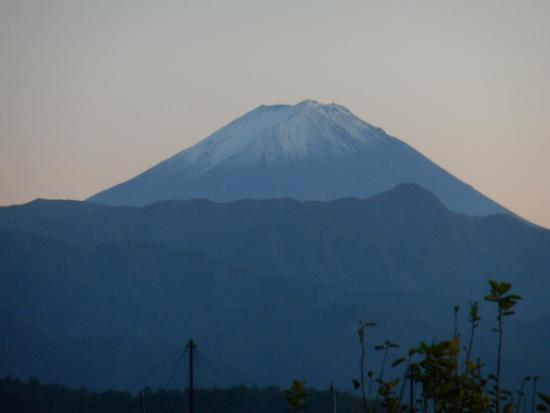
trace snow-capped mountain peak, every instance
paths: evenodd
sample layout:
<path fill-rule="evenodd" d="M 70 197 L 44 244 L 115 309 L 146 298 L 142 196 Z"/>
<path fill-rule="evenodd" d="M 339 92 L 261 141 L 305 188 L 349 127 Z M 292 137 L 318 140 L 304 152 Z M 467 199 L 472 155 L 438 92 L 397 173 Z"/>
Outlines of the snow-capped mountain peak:
<path fill-rule="evenodd" d="M 197 144 L 177 154 L 165 162 L 165 167 L 185 170 L 194 175 L 203 173 L 229 160 L 240 163 L 291 162 L 310 158 L 320 160 L 326 157 L 341 156 L 346 153 L 365 149 L 369 144 L 387 138 L 383 131 L 361 120 L 343 106 L 335 104 L 322 104 L 313 100 L 305 100 L 295 105 L 276 105 L 268 106 L 262 105 L 227 125 Z"/>
<path fill-rule="evenodd" d="M 246 198 L 262 199 L 288 197 L 304 200 L 330 200 L 347 197 L 367 197 L 390 189 L 405 182 L 416 183 L 433 192 L 449 209 L 475 215 L 506 212 L 502 207 L 451 175 L 405 143 L 388 135 L 382 130 L 360 119 L 343 106 L 336 104 L 323 104 L 313 100 L 305 100 L 294 105 L 262 105 L 231 122 L 197 144 L 184 150 L 132 179 L 97 194 L 89 199 L 94 202 L 118 205 L 145 205 L 159 200 L 174 199 L 206 198 L 216 201 L 228 201 Z"/>

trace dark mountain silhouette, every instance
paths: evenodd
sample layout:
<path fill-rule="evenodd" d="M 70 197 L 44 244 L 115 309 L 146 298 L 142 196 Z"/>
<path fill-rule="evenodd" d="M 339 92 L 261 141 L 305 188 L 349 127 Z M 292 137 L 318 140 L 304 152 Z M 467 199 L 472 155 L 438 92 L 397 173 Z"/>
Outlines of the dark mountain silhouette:
<path fill-rule="evenodd" d="M 269 276 L 219 262 L 203 255 L 126 241 L 112 242 L 88 249 L 30 233 L 0 232 L 0 296 L 2 316 L 0 323 L 0 373 L 22 377 L 37 376 L 46 381 L 89 386 L 98 389 L 113 388 L 128 389 L 169 355 L 184 348 L 187 338 L 194 337 L 216 372 L 214 376 L 208 366 L 199 360 L 198 369 L 203 385 L 223 386 L 238 383 L 287 385 L 292 378 L 305 377 L 311 385 L 323 388 L 333 379 L 344 389 L 357 374 L 357 319 L 366 317 L 378 321 L 379 327 L 368 335 L 370 348 L 389 337 L 407 347 L 425 339 L 448 337 L 452 330 L 452 304 L 461 304 L 465 308 L 469 298 L 388 293 L 352 293 L 315 282 Z M 513 321 L 509 325 L 506 350 L 507 380 L 516 380 L 526 374 L 541 374 L 550 367 L 546 344 L 550 338 L 550 320 Z M 482 305 L 483 321 L 477 351 L 492 365 L 494 312 Z M 159 385 L 166 372 L 160 371 L 141 384 Z M 378 366 L 378 354 L 370 352 L 371 367 Z M 175 383 L 184 387 L 183 378 Z"/>
<path fill-rule="evenodd" d="M 350 198 L 328 202 L 302 202 L 290 199 L 268 200 L 244 200 L 221 204 L 205 200 L 177 201 L 164 201 L 143 208 L 111 207 L 75 201 L 36 201 L 25 205 L 0 209 L 0 229 L 33 232 L 66 241 L 82 247 L 92 247 L 106 242 L 130 240 L 201 253 L 231 264 L 274 276 L 318 282 L 347 290 L 365 293 L 390 292 L 479 296 L 485 292 L 487 278 L 509 279 L 520 290 L 530 295 L 530 309 L 547 316 L 545 292 L 549 288 L 550 254 L 550 231 L 528 225 L 506 214 L 484 217 L 472 217 L 448 211 L 439 200 L 428 191 L 414 184 L 403 184 L 394 189 L 367 199 Z"/>

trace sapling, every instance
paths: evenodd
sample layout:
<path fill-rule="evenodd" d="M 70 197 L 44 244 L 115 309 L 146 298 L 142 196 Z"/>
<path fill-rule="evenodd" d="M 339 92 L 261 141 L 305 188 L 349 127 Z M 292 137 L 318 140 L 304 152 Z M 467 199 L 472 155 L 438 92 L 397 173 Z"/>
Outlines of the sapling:
<path fill-rule="evenodd" d="M 383 381 L 385 369 L 388 353 L 391 348 L 399 348 L 399 345 L 390 341 L 391 340 L 386 340 L 383 344 L 375 346 L 376 351 L 384 350 L 383 358 L 379 375 L 378 380 L 379 385 L 373 411 L 376 413 L 381 385 Z"/>
<path fill-rule="evenodd" d="M 458 330 L 458 315 L 460 308 L 460 306 L 456 305 L 454 307 L 454 332 L 453 336 L 454 338 L 458 338 L 459 335 Z"/>
<path fill-rule="evenodd" d="M 524 391 L 525 383 L 531 380 L 531 376 L 527 376 L 522 379 L 520 389 L 518 392 L 518 400 L 517 405 L 516 412 L 519 413 L 520 408 L 523 400 L 523 408 L 521 412 L 526 413 L 526 407 L 527 399 L 525 395 L 525 389 Z"/>
<path fill-rule="evenodd" d="M 456 305 L 454 307 L 454 330 L 453 337 L 458 343 L 460 339 L 459 337 L 460 335 L 458 331 L 458 315 L 460 308 L 460 306 Z M 458 375 L 458 367 L 459 363 L 458 362 L 459 353 L 457 353 L 456 358 L 456 362 L 455 375 Z"/>
<path fill-rule="evenodd" d="M 514 314 L 513 308 L 517 302 L 521 300 L 521 296 L 514 294 L 508 294 L 512 286 L 510 283 L 502 282 L 498 282 L 493 280 L 489 280 L 490 289 L 490 293 L 484 297 L 486 301 L 487 301 L 496 303 L 498 312 L 497 317 L 498 326 L 496 330 L 498 334 L 497 363 L 497 369 L 495 377 L 494 375 L 495 385 L 495 396 L 494 401 L 496 413 L 500 413 L 501 386 L 500 388 L 502 352 L 503 342 L 503 333 L 504 317 L 506 317 Z"/>
<path fill-rule="evenodd" d="M 293 380 L 291 386 L 285 391 L 287 406 L 289 412 L 295 413 L 301 410 L 305 409 L 305 405 L 304 400 L 306 396 L 305 383 L 307 383 L 303 380 Z"/>
<path fill-rule="evenodd" d="M 404 409 L 397 397 L 395 397 L 395 389 L 399 383 L 399 379 L 394 380 L 384 381 L 385 380 L 380 381 L 379 393 L 383 400 L 382 407 L 383 405 L 385 413 L 399 413 Z"/>
<path fill-rule="evenodd" d="M 477 301 L 473 301 L 475 302 L 470 303 L 470 311 L 469 316 L 470 316 L 469 320 L 471 328 L 470 331 L 470 335 L 469 342 L 467 350 L 466 359 L 465 363 L 466 371 L 470 370 L 472 366 L 470 366 L 472 351 L 473 350 L 474 336 L 476 330 L 479 325 L 481 318 L 479 315 L 479 306 Z"/>
<path fill-rule="evenodd" d="M 362 405 L 364 413 L 368 413 L 367 398 L 365 390 L 365 373 L 364 375 L 365 368 L 366 348 L 365 343 L 366 327 L 375 327 L 377 323 L 371 322 L 366 323 L 360 320 L 359 322 L 360 324 L 358 331 L 359 340 L 361 348 L 360 365 L 360 385 L 361 391 Z M 354 381 L 354 386 L 356 386 L 355 383 L 358 381 Z"/>
<path fill-rule="evenodd" d="M 392 367 L 396 367 L 400 364 L 406 360 L 406 364 L 403 378 L 399 395 L 399 402 L 401 405 L 404 394 L 407 378 L 412 381 L 412 375 L 410 370 L 411 368 L 411 362 L 412 358 L 416 353 L 416 349 L 411 349 L 408 353 L 408 358 L 400 358 L 396 360 L 392 363 Z"/>

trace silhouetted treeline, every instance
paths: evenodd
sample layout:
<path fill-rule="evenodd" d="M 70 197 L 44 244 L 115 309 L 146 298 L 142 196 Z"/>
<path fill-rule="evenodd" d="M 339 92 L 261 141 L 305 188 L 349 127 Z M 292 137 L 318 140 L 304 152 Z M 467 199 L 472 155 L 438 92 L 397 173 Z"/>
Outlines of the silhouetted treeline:
<path fill-rule="evenodd" d="M 58 384 L 44 384 L 33 378 L 26 382 L 8 377 L 0 380 L 0 412 L 5 413 L 95 413 L 99 412 L 106 413 L 139 412 L 138 395 L 125 391 L 107 391 L 99 393 L 89 391 L 84 387 L 74 390 Z M 195 392 L 195 413 L 244 413 L 249 412 L 282 413 L 287 411 L 284 391 L 277 387 L 257 388 L 240 386 L 226 389 L 200 389 Z M 179 413 L 187 412 L 187 395 L 184 391 L 174 390 L 164 390 L 154 391 L 148 388 L 144 391 L 147 413 Z M 309 411 L 320 413 L 332 411 L 332 401 L 330 392 L 308 389 L 305 401 Z M 358 411 L 360 403 L 358 399 L 347 393 L 337 393 L 338 411 L 342 413 Z"/>

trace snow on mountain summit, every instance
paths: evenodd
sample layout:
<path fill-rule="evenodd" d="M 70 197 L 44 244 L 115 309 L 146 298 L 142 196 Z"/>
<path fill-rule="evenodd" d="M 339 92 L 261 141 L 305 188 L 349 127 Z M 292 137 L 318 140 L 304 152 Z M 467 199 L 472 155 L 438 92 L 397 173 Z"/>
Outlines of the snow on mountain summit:
<path fill-rule="evenodd" d="M 390 189 L 402 183 L 416 183 L 432 192 L 450 209 L 472 215 L 483 215 L 508 211 L 447 172 L 405 143 L 360 119 L 343 106 L 336 104 L 324 104 L 311 100 L 306 100 L 294 105 L 262 105 L 231 122 L 195 145 L 182 151 L 135 177 L 91 197 L 89 201 L 106 204 L 143 206 L 160 200 L 202 198 L 223 202 L 246 198 L 263 199 L 287 197 L 299 199 L 324 201 L 347 197 L 367 197 Z"/>
<path fill-rule="evenodd" d="M 369 144 L 387 138 L 383 132 L 358 118 L 343 106 L 335 104 L 324 104 L 311 100 L 306 100 L 295 105 L 276 105 L 270 106 L 262 105 L 225 126 L 197 144 L 177 154 L 165 162 L 164 168 L 175 168 L 195 175 L 203 173 L 227 161 L 240 163 L 277 162 L 286 162 L 309 158 L 320 160 L 328 156 L 338 156 L 347 152 L 365 149 Z"/>

